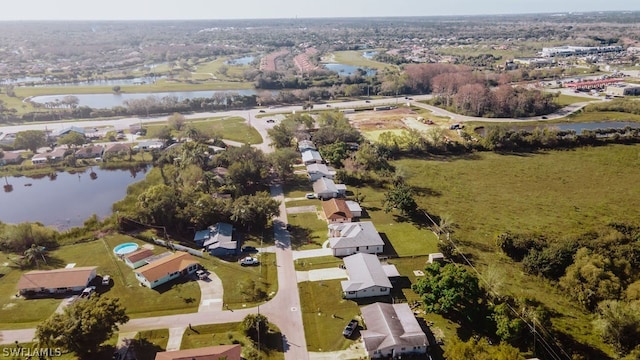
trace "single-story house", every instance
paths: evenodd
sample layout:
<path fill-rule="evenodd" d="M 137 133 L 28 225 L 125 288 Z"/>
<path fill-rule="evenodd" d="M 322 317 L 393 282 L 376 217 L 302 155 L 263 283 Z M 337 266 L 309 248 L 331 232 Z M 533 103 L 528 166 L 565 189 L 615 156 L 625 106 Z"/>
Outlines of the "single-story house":
<path fill-rule="evenodd" d="M 430 253 L 428 259 L 428 263 L 441 262 L 442 262 L 445 260 L 445 256 L 441 253 Z"/>
<path fill-rule="evenodd" d="M 334 179 L 336 173 L 335 169 L 324 164 L 314 164 L 306 165 L 307 172 L 310 179 L 313 182 L 321 178 Z"/>
<path fill-rule="evenodd" d="M 392 287 L 388 274 L 385 271 L 377 256 L 373 254 L 359 253 L 343 258 L 349 280 L 341 281 L 343 296 L 348 299 L 360 298 L 389 295 Z"/>
<path fill-rule="evenodd" d="M 353 217 L 344 199 L 330 199 L 322 202 L 322 206 L 323 212 L 328 223 L 340 223 L 351 222 Z"/>
<path fill-rule="evenodd" d="M 179 251 L 171 255 L 164 257 L 149 264 L 143 266 L 135 270 L 135 275 L 141 284 L 150 288 L 154 288 L 165 283 L 182 276 L 187 276 L 193 274 L 198 269 L 199 265 L 198 261 L 191 255 L 185 252 Z"/>
<path fill-rule="evenodd" d="M 21 163 L 23 159 L 22 157 L 22 153 L 20 152 L 5 152 L 7 151 L 3 152 L 0 158 L 0 165 L 4 165 L 17 164 Z"/>
<path fill-rule="evenodd" d="M 15 142 L 16 137 L 16 133 L 4 133 L 0 134 L 0 145 L 4 145 L 13 146 Z"/>
<path fill-rule="evenodd" d="M 338 195 L 343 196 L 347 195 L 346 194 L 347 188 L 345 184 L 335 184 L 336 189 L 338 193 Z"/>
<path fill-rule="evenodd" d="M 145 265 L 149 262 L 146 261 L 155 254 L 149 249 L 141 248 L 129 254 L 123 256 L 124 261 L 130 268 L 136 269 Z"/>
<path fill-rule="evenodd" d="M 241 360 L 241 345 L 238 344 L 234 345 L 224 345 L 190 349 L 185 350 L 158 352 L 156 353 L 155 360 L 235 360 Z"/>
<path fill-rule="evenodd" d="M 78 267 L 50 270 L 40 270 L 28 272 L 22 275 L 18 282 L 18 290 L 21 295 L 29 296 L 55 294 L 61 294 L 75 292 L 80 292 L 87 287 L 92 280 L 96 277 L 96 271 L 97 267 Z"/>
<path fill-rule="evenodd" d="M 164 143 L 161 141 L 142 141 L 133 147 L 134 150 L 144 150 L 161 149 L 164 147 Z"/>
<path fill-rule="evenodd" d="M 197 231 L 194 237 L 194 241 L 198 245 L 208 250 L 213 256 L 225 256 L 238 254 L 239 246 L 238 242 L 233 240 L 232 234 L 233 232 L 233 225 L 226 223 L 216 223 L 205 230 Z"/>
<path fill-rule="evenodd" d="M 302 152 L 302 162 L 306 165 L 317 163 L 319 164 L 323 162 L 323 160 L 319 152 L 315 150 L 307 150 Z"/>
<path fill-rule="evenodd" d="M 384 242 L 374 226 L 372 222 L 357 222 L 353 223 L 337 223 L 328 225 L 329 231 L 329 244 L 334 256 L 346 256 L 361 252 L 365 253 L 376 254 L 383 252 Z"/>
<path fill-rule="evenodd" d="M 64 136 L 72 132 L 74 132 L 82 135 L 85 136 L 85 129 L 80 127 L 74 126 L 70 126 L 72 127 L 67 127 L 59 130 L 52 133 L 52 136 L 56 138 Z"/>
<path fill-rule="evenodd" d="M 107 146 L 104 151 L 104 155 L 109 154 L 113 154 L 122 156 L 128 154 L 131 148 L 130 145 L 122 143 L 114 143 Z"/>
<path fill-rule="evenodd" d="M 50 152 L 34 155 L 31 160 L 33 164 L 46 164 L 49 160 L 53 162 L 57 162 L 62 161 L 69 150 L 68 148 L 59 147 Z"/>
<path fill-rule="evenodd" d="M 367 352 L 370 358 L 393 358 L 407 354 L 426 354 L 429 343 L 426 335 L 420 326 L 408 304 L 406 303 L 391 304 L 378 302 L 373 304 L 361 307 L 362 318 L 368 330 L 361 331 L 362 338 Z"/>
<path fill-rule="evenodd" d="M 362 209 L 360 205 L 356 202 L 351 200 L 346 200 L 346 204 L 349 210 L 354 218 L 358 218 L 362 216 Z"/>
<path fill-rule="evenodd" d="M 81 159 L 98 158 L 102 157 L 104 151 L 104 147 L 99 145 L 88 145 L 77 150 L 75 153 L 76 158 Z"/>
<path fill-rule="evenodd" d="M 333 180 L 325 178 L 320 178 L 313 183 L 313 188 L 314 192 L 319 199 L 327 199 L 334 198 L 338 196 L 338 190 Z"/>
<path fill-rule="evenodd" d="M 314 143 L 310 140 L 300 140 L 298 143 L 298 149 L 301 153 L 302 152 L 309 150 L 317 150 L 317 149 Z"/>

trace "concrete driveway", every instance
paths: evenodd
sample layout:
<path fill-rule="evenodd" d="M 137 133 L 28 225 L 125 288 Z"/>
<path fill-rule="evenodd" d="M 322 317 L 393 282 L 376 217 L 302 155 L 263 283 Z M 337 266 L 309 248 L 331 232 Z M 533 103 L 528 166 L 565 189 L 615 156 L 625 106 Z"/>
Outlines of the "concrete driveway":
<path fill-rule="evenodd" d="M 208 278 L 204 280 L 197 280 L 201 293 L 201 298 L 198 310 L 198 312 L 202 312 L 221 311 L 223 307 L 223 288 L 221 280 L 214 272 L 208 272 Z"/>
<path fill-rule="evenodd" d="M 347 276 L 346 270 L 336 267 L 334 268 L 318 269 L 307 271 L 296 271 L 296 275 L 299 282 L 312 281 L 319 281 L 341 279 L 345 279 L 349 276 Z"/>

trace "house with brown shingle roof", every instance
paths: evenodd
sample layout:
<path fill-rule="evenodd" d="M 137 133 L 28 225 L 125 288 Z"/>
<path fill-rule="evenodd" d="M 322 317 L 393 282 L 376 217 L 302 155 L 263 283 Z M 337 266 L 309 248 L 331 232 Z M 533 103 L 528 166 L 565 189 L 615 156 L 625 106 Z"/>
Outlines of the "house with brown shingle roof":
<path fill-rule="evenodd" d="M 3 152 L 0 156 L 0 165 L 15 164 L 19 164 L 23 160 L 21 152 Z"/>
<path fill-rule="evenodd" d="M 127 154 L 130 150 L 130 145 L 122 143 L 114 143 L 112 144 L 107 146 L 104 151 L 104 154 L 113 154 L 117 155 L 122 154 Z"/>
<path fill-rule="evenodd" d="M 322 202 L 322 206 L 324 214 L 326 219 L 329 224 L 334 223 L 341 223 L 352 222 L 353 215 L 351 213 L 344 199 L 330 199 Z"/>
<path fill-rule="evenodd" d="M 134 271 L 136 277 L 141 283 L 141 284 L 150 288 L 154 288 L 165 283 L 182 276 L 187 276 L 193 274 L 198 269 L 199 265 L 198 261 L 191 255 L 185 252 L 179 251 L 171 255 L 152 262 L 139 268 Z"/>
<path fill-rule="evenodd" d="M 17 286 L 20 294 L 25 296 L 29 296 L 70 293 L 75 292 L 79 292 L 86 288 L 91 281 L 96 277 L 96 271 L 97 267 L 79 267 L 49 270 L 40 270 L 27 272 L 21 276 Z"/>
<path fill-rule="evenodd" d="M 78 149 L 75 153 L 76 158 L 82 159 L 89 158 L 95 158 L 102 157 L 105 148 L 99 145 L 90 145 L 82 148 Z"/>
<path fill-rule="evenodd" d="M 223 359 L 230 360 L 241 360 L 241 345 L 223 345 L 183 350 L 160 352 L 156 353 L 155 360 L 219 360 Z"/>
<path fill-rule="evenodd" d="M 136 269 L 147 264 L 146 260 L 154 255 L 152 251 L 149 249 L 142 248 L 124 256 L 123 259 L 126 264 L 131 268 Z"/>

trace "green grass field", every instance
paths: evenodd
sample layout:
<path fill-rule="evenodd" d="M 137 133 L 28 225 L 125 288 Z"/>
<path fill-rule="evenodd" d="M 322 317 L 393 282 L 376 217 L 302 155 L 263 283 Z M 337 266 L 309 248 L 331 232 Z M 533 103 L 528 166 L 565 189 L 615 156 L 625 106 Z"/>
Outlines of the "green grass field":
<path fill-rule="evenodd" d="M 135 338 L 135 342 L 134 349 L 137 360 L 154 360 L 157 352 L 165 351 L 169 340 L 169 329 L 161 329 L 159 330 L 151 330 L 138 332 Z"/>
<path fill-rule="evenodd" d="M 292 245 L 295 250 L 307 250 L 321 247 L 324 241 L 328 239 L 327 233 L 328 231 L 326 221 L 319 219 L 316 212 L 311 212 L 307 213 L 287 214 L 288 222 L 291 226 Z M 316 210 L 318 211 L 322 211 L 317 205 Z M 309 203 L 308 205 L 316 205 L 317 203 Z"/>
<path fill-rule="evenodd" d="M 262 143 L 263 139 L 255 128 L 249 126 L 246 122 L 244 118 L 238 117 L 233 117 L 221 118 L 212 118 L 204 120 L 198 120 L 190 121 L 185 123 L 207 133 L 220 135 L 222 138 L 243 143 L 256 144 Z M 156 138 L 162 128 L 169 125 L 165 122 L 155 123 L 145 126 L 148 132 L 146 138 Z M 171 135 L 180 136 L 174 129 Z"/>
<path fill-rule="evenodd" d="M 321 352 L 342 350 L 347 348 L 356 341 L 342 337 L 342 332 L 346 324 L 360 313 L 358 305 L 354 301 L 343 299 L 339 280 L 317 282 L 304 282 L 299 284 L 303 320 L 308 351 L 321 351 Z"/>
<path fill-rule="evenodd" d="M 595 99 L 577 96 L 566 95 L 564 94 L 560 94 L 556 100 L 556 103 L 561 106 L 566 106 L 571 105 L 577 103 L 588 102 L 595 101 Z"/>
<path fill-rule="evenodd" d="M 454 236 L 464 253 L 470 254 L 475 266 L 484 274 L 490 267 L 502 275 L 500 280 L 505 293 L 518 297 L 529 297 L 541 302 L 555 312 L 554 326 L 570 334 L 579 341 L 593 345 L 607 352 L 611 352 L 595 334 L 591 325 L 591 316 L 586 314 L 553 285 L 541 279 L 524 275 L 518 266 L 499 252 L 495 245 L 495 237 L 502 232 L 542 232 L 556 238 L 579 234 L 613 221 L 638 225 L 635 209 L 640 199 L 640 188 L 636 185 L 640 174 L 640 145 L 613 145 L 604 147 L 575 149 L 570 151 L 553 151 L 536 154 L 515 154 L 479 153 L 468 159 L 451 159 L 447 161 L 435 161 L 415 159 L 405 159 L 393 162 L 407 171 L 409 185 L 429 190 L 416 198 L 420 207 L 436 215 L 448 215 L 454 223 Z M 376 221 L 377 229 L 384 232 L 382 222 Z"/>
<path fill-rule="evenodd" d="M 219 324 L 198 326 L 194 326 L 193 329 L 187 329 L 184 334 L 182 340 L 181 349 L 191 349 L 210 346 L 240 344 L 243 349 L 244 354 L 248 348 L 255 348 L 251 339 L 246 336 L 242 330 L 241 323 L 228 323 L 224 324 Z M 266 342 L 270 348 L 265 350 L 263 345 L 261 349 L 261 359 L 268 360 L 277 360 L 284 359 L 284 355 L 282 347 L 282 342 L 277 333 L 279 331 L 273 326 L 269 338 Z"/>

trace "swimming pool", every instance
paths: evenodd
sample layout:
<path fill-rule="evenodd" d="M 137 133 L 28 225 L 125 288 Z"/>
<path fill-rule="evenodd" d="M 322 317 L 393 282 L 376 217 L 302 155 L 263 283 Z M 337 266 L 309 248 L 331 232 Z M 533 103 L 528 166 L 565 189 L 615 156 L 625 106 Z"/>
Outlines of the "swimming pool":
<path fill-rule="evenodd" d="M 125 255 L 133 252 L 137 250 L 139 246 L 135 243 L 131 242 L 127 243 L 124 243 L 120 244 L 115 247 L 114 246 L 113 252 L 117 255 Z"/>

